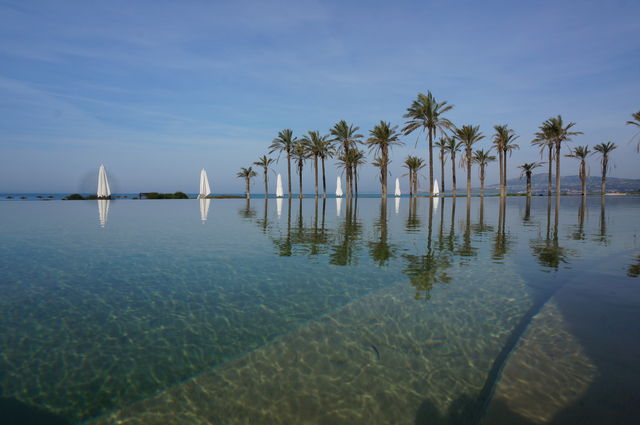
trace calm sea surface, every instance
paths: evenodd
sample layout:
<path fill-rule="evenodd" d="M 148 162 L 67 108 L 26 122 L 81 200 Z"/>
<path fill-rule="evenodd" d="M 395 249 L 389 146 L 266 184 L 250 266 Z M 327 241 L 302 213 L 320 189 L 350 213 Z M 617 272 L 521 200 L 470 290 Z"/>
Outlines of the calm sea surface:
<path fill-rule="evenodd" d="M 437 424 L 640 423 L 640 197 L 550 198 L 510 198 L 505 201 L 490 199 L 391 199 L 265 200 L 70 201 L 0 202 L 0 412 L 24 423 L 161 424 Z"/>

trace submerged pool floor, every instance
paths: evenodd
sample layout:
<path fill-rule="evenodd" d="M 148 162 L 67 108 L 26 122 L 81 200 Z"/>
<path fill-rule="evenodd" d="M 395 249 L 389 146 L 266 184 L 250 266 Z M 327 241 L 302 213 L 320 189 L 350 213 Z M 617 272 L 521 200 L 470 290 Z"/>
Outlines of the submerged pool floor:
<path fill-rule="evenodd" d="M 299 200 L 216 201 L 205 205 L 197 201 L 124 201 L 96 207 L 95 202 L 8 203 L 0 206 L 0 265 L 6 272 L 0 318 L 0 386 L 3 403 L 19 403 L 22 410 L 52 415 L 66 423 L 133 424 L 258 424 L 389 424 L 568 423 L 575 418 L 599 418 L 601 424 L 640 417 L 634 396 L 624 396 L 640 374 L 633 361 L 638 358 L 639 327 L 621 325 L 640 316 L 640 289 L 637 275 L 640 199 L 560 199 L 481 199 L 403 200 L 362 199 L 355 202 Z"/>

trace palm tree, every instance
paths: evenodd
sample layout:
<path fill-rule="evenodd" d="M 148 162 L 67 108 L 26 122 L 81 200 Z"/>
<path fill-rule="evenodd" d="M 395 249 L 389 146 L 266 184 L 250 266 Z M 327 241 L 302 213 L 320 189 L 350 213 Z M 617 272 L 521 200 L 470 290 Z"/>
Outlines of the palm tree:
<path fill-rule="evenodd" d="M 290 129 L 284 129 L 278 133 L 278 137 L 273 140 L 270 146 L 270 154 L 276 151 L 282 152 L 286 152 L 287 157 L 288 173 L 288 187 L 289 199 L 292 195 L 291 182 L 291 158 L 293 146 L 297 139 L 298 138 L 293 137 L 293 131 Z"/>
<path fill-rule="evenodd" d="M 480 195 L 484 197 L 485 166 L 489 163 L 496 160 L 496 156 L 490 155 L 490 149 L 486 151 L 483 149 L 479 149 L 474 152 L 473 156 L 472 161 L 479 165 L 479 175 L 481 186 Z"/>
<path fill-rule="evenodd" d="M 370 151 L 373 151 L 376 158 L 375 165 L 380 167 L 380 180 L 382 188 L 381 193 L 382 198 L 387 198 L 387 184 L 389 157 L 389 148 L 393 146 L 399 146 L 404 144 L 399 139 L 400 134 L 396 131 L 397 126 L 391 127 L 389 122 L 379 121 L 381 122 L 369 131 L 370 136 L 366 143 L 369 147 Z"/>
<path fill-rule="evenodd" d="M 453 123 L 442 115 L 452 109 L 454 105 L 448 105 L 446 101 L 437 102 L 430 91 L 426 94 L 418 93 L 417 98 L 407 110 L 403 118 L 409 118 L 402 130 L 405 135 L 407 135 L 418 129 L 427 132 L 429 147 L 429 194 L 433 196 L 433 140 L 436 136 L 438 131 L 444 134 L 444 130 L 453 128 Z"/>
<path fill-rule="evenodd" d="M 268 158 L 265 154 L 263 156 L 258 159 L 260 160 L 253 162 L 254 165 L 263 167 L 264 171 L 265 196 L 265 198 L 268 198 L 268 168 L 273 164 L 274 160 L 272 158 Z"/>
<path fill-rule="evenodd" d="M 246 195 L 246 199 L 250 199 L 250 180 L 251 178 L 257 176 L 256 172 L 252 170 L 252 167 L 244 168 L 246 167 L 241 167 L 241 171 L 237 173 L 237 177 L 239 178 L 243 178 L 245 179 L 246 187 L 245 193 Z"/>
<path fill-rule="evenodd" d="M 456 163 L 455 161 L 456 153 L 460 152 L 462 146 L 462 142 L 457 141 L 456 137 L 447 137 L 447 144 L 446 149 L 451 157 L 452 171 L 452 196 L 455 197 L 456 195 Z"/>
<path fill-rule="evenodd" d="M 473 161 L 472 152 L 472 145 L 485 137 L 479 130 L 479 126 L 465 125 L 455 130 L 455 137 L 463 143 L 465 147 L 465 156 L 462 163 L 466 164 L 467 170 L 467 197 L 471 197 L 471 169 Z"/>
<path fill-rule="evenodd" d="M 352 178 L 351 182 L 355 187 L 353 192 L 357 198 L 358 191 L 357 188 L 358 170 L 358 166 L 362 165 L 366 162 L 364 152 L 358 149 L 350 149 L 347 154 L 343 153 L 337 158 L 337 167 L 345 170 L 345 174 L 350 169 L 352 173 Z M 346 187 L 349 187 L 348 183 Z"/>
<path fill-rule="evenodd" d="M 325 158 L 333 156 L 333 148 L 328 135 L 320 135 L 319 131 L 309 131 L 308 136 L 304 136 L 301 140 L 306 144 L 309 152 L 314 159 L 315 183 L 315 196 L 318 197 L 318 158 L 320 158 L 322 163 L 323 198 L 326 198 L 326 182 L 324 162 Z"/>
<path fill-rule="evenodd" d="M 359 127 L 347 124 L 346 120 L 341 120 L 330 129 L 330 133 L 333 137 L 332 141 L 336 143 L 341 150 L 342 155 L 348 155 L 349 151 L 359 143 L 363 135 L 357 133 Z M 346 164 L 347 168 L 345 169 L 346 179 L 346 193 L 347 197 L 351 196 L 353 184 L 352 180 L 353 172 L 350 164 Z"/>
<path fill-rule="evenodd" d="M 445 189 L 445 169 L 444 171 L 445 166 L 447 149 L 448 149 L 449 140 L 451 137 L 445 134 L 445 135 L 441 136 L 439 140 L 435 142 L 435 146 L 439 148 L 440 152 L 439 153 L 441 169 L 441 190 L 444 195 Z"/>
<path fill-rule="evenodd" d="M 556 171 L 556 195 L 560 195 L 560 158 L 561 144 L 571 140 L 571 136 L 583 134 L 582 132 L 568 131 L 577 123 L 571 122 L 565 125 L 560 114 L 556 117 L 551 117 L 544 122 L 540 128 L 543 134 L 549 137 L 553 141 L 555 149 Z"/>
<path fill-rule="evenodd" d="M 602 164 L 601 194 L 604 195 L 606 192 L 606 176 L 608 168 L 608 156 L 610 152 L 617 148 L 616 144 L 612 142 L 606 142 L 594 146 L 594 150 L 602 154 L 601 164 Z M 640 118 L 640 111 L 638 114 Z"/>
<path fill-rule="evenodd" d="M 578 159 L 580 162 L 579 171 L 579 175 L 581 182 L 582 189 L 581 190 L 581 195 L 584 196 L 586 195 L 586 180 L 587 176 L 586 167 L 586 159 L 590 154 L 591 152 L 588 146 L 578 146 L 570 150 L 570 153 L 566 155 L 566 157 Z"/>
<path fill-rule="evenodd" d="M 503 181 L 503 192 L 501 192 L 501 196 L 506 196 L 508 191 L 507 186 L 507 153 L 510 158 L 513 151 L 519 149 L 519 145 L 515 144 L 514 142 L 518 137 L 512 129 L 508 129 L 506 125 L 504 125 L 505 131 L 504 138 L 502 144 L 502 155 L 503 161 L 502 176 L 501 180 Z"/>
<path fill-rule="evenodd" d="M 299 176 L 299 198 L 303 198 L 302 179 L 302 173 L 305 160 L 309 158 L 309 151 L 307 146 L 302 140 L 298 140 L 294 143 L 291 154 L 296 162 L 297 169 Z"/>
<path fill-rule="evenodd" d="M 418 171 L 424 168 L 425 164 L 424 160 L 418 157 L 409 155 L 405 160 L 403 167 L 408 169 L 409 173 L 408 172 L 410 183 L 410 197 L 417 195 L 418 183 Z"/>
<path fill-rule="evenodd" d="M 527 195 L 529 198 L 532 194 L 531 179 L 532 175 L 532 171 L 536 168 L 541 166 L 545 163 L 541 162 L 533 162 L 529 163 L 525 163 L 519 166 L 522 170 L 520 177 L 524 175 L 526 176 L 527 191 Z"/>
<path fill-rule="evenodd" d="M 632 114 L 632 120 L 627 121 L 626 124 L 628 125 L 632 125 L 638 127 L 640 127 L 640 111 L 639 111 Z M 640 151 L 640 141 L 639 139 L 637 147 L 638 151 Z M 635 133 L 637 134 L 633 136 L 632 140 L 636 137 L 639 133 Z"/>
<path fill-rule="evenodd" d="M 553 155 L 554 141 L 549 131 L 550 129 L 540 125 L 540 131 L 535 133 L 535 137 L 531 144 L 540 147 L 540 154 L 542 159 L 545 148 L 548 150 L 548 185 L 547 196 L 551 196 L 552 190 L 552 173 Z"/>

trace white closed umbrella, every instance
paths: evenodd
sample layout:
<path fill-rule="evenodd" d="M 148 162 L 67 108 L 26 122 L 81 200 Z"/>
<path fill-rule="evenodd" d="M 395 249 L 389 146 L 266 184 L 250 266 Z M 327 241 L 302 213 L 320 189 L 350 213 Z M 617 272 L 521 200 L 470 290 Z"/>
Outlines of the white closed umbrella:
<path fill-rule="evenodd" d="M 200 181 L 200 186 L 198 198 L 201 199 L 205 198 L 211 194 L 211 190 L 209 185 L 208 178 L 207 174 L 205 169 L 204 168 L 201 170 Z"/>
<path fill-rule="evenodd" d="M 343 196 L 343 193 L 341 181 L 341 177 L 339 176 L 337 176 L 336 189 L 336 197 L 340 198 L 341 197 Z"/>
<path fill-rule="evenodd" d="M 396 178 L 395 187 L 395 195 L 396 197 L 400 197 L 401 196 L 400 183 L 399 178 Z"/>
<path fill-rule="evenodd" d="M 278 198 L 282 198 L 284 195 L 283 189 L 282 182 L 281 174 L 278 173 L 277 178 L 276 197 Z"/>
<path fill-rule="evenodd" d="M 208 213 L 210 205 L 211 199 L 201 198 L 200 199 L 200 215 L 202 223 L 206 221 L 208 217 Z"/>
<path fill-rule="evenodd" d="M 438 183 L 437 178 L 434 182 L 433 191 L 433 196 L 440 196 L 440 192 Z"/>
<path fill-rule="evenodd" d="M 108 181 L 105 167 L 102 164 L 99 169 L 98 181 L 97 196 L 99 198 L 106 199 L 110 197 L 111 193 Z"/>
<path fill-rule="evenodd" d="M 109 206 L 110 200 L 106 199 L 98 199 L 97 201 L 98 205 L 99 217 L 99 222 L 101 227 L 105 227 L 108 218 Z"/>

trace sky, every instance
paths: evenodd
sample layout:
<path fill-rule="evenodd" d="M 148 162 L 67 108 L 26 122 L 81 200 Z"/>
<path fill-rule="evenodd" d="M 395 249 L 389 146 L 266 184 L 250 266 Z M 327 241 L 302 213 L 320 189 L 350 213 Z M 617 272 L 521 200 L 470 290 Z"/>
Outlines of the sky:
<path fill-rule="evenodd" d="M 485 137 L 477 148 L 489 148 L 494 124 L 507 124 L 517 132 L 520 149 L 509 158 L 508 178 L 519 177 L 518 164 L 540 160 L 538 150 L 529 144 L 542 121 L 559 114 L 585 134 L 569 143 L 576 146 L 612 141 L 620 146 L 612 155 L 611 177 L 640 178 L 636 131 L 625 123 L 640 107 L 640 7 L 639 1 L 369 1 L 107 1 L 0 1 L 0 192 L 94 192 L 99 164 L 106 164 L 113 192 L 197 192 L 201 167 L 207 170 L 214 193 L 240 193 L 245 185 L 235 174 L 267 152 L 269 144 L 281 129 L 290 128 L 299 136 L 312 129 L 326 133 L 340 119 L 358 126 L 365 136 L 380 119 L 402 127 L 405 111 L 417 94 L 431 91 L 437 99 L 455 106 L 446 116 L 457 125 L 479 125 Z M 402 162 L 407 155 L 427 156 L 424 134 L 403 136 L 405 146 L 391 151 L 391 182 L 398 176 L 406 186 Z M 361 172 L 360 192 L 379 192 L 378 170 L 368 164 Z M 563 175 L 577 175 L 577 160 L 562 158 Z M 312 163 L 304 171 L 304 192 L 313 192 Z M 497 163 L 488 167 L 487 184 L 498 183 Z M 338 170 L 330 162 L 327 175 L 333 193 Z M 590 175 L 600 175 L 598 156 L 589 159 Z M 286 161 L 281 158 L 274 169 L 286 178 Z M 251 187 L 257 193 L 264 192 L 260 174 Z M 473 171 L 473 186 L 478 185 L 478 171 Z M 463 181 L 463 170 L 458 167 L 458 182 Z M 446 165 L 448 187 L 451 167 Z"/>

